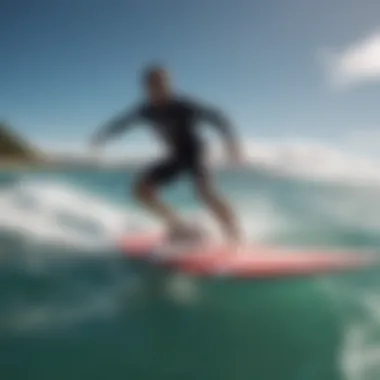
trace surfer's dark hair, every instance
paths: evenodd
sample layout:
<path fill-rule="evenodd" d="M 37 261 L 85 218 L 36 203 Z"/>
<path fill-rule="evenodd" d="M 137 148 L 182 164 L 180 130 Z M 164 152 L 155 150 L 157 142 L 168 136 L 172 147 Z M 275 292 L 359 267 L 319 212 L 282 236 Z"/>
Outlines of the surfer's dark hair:
<path fill-rule="evenodd" d="M 167 72 L 167 70 L 163 65 L 155 64 L 153 65 L 147 66 L 143 71 L 142 78 L 144 85 L 146 85 L 150 83 L 158 74 L 162 73 Z"/>

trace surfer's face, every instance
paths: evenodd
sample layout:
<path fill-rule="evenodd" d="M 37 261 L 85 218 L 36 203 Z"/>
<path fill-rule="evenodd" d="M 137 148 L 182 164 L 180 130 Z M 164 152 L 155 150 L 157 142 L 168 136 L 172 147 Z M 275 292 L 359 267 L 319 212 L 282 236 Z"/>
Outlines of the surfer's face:
<path fill-rule="evenodd" d="M 151 72 L 146 79 L 146 88 L 148 96 L 152 102 L 158 102 L 165 101 L 169 97 L 171 90 L 170 83 L 170 79 L 168 73 L 164 70 L 162 69 Z"/>

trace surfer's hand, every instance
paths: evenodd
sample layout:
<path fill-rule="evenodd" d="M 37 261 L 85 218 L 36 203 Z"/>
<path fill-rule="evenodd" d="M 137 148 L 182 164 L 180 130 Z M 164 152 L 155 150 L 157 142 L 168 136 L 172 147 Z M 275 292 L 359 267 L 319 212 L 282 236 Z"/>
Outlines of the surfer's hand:
<path fill-rule="evenodd" d="M 241 164 L 243 160 L 242 152 L 240 147 L 238 144 L 234 143 L 230 143 L 228 146 L 228 158 L 230 163 L 235 164 Z"/>
<path fill-rule="evenodd" d="M 97 150 L 98 150 L 104 146 L 106 141 L 106 136 L 100 131 L 98 131 L 92 135 L 89 142 L 91 148 Z"/>
<path fill-rule="evenodd" d="M 99 154 L 100 150 L 102 146 L 102 143 L 98 135 L 93 135 L 89 142 L 89 148 L 92 156 L 95 158 L 100 155 Z"/>

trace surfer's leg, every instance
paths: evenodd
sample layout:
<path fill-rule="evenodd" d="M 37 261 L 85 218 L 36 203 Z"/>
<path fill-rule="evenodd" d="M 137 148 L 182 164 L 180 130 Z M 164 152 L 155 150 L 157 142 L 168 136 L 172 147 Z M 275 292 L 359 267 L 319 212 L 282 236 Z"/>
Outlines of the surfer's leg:
<path fill-rule="evenodd" d="M 242 238 L 238 226 L 237 219 L 228 203 L 215 188 L 211 176 L 204 159 L 205 159 L 203 146 L 200 146 L 188 154 L 184 163 L 186 168 L 193 180 L 198 196 L 203 200 L 214 215 L 222 228 L 224 234 L 228 236 L 229 240 L 233 242 L 238 242 Z"/>
<path fill-rule="evenodd" d="M 160 199 L 157 194 L 157 189 L 164 184 L 174 179 L 180 172 L 181 168 L 175 160 L 169 160 L 157 164 L 145 172 L 136 183 L 134 187 L 134 192 L 135 196 L 147 209 L 160 218 L 166 223 L 170 230 L 174 229 L 183 224 L 181 219 L 177 213 Z"/>
<path fill-rule="evenodd" d="M 236 217 L 227 201 L 223 199 L 221 195 L 215 188 L 212 182 L 209 174 L 204 172 L 200 176 L 198 172 L 194 179 L 195 184 L 198 195 L 206 204 L 211 211 L 216 217 L 224 232 L 232 242 L 238 242 L 241 237 Z"/>

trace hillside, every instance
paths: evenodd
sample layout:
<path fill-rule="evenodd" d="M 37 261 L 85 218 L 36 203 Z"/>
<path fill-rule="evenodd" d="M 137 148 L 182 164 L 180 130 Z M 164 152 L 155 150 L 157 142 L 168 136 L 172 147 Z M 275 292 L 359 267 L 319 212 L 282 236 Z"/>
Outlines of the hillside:
<path fill-rule="evenodd" d="M 38 160 L 41 154 L 28 143 L 14 132 L 9 126 L 4 123 L 0 123 L 0 162 L 30 162 Z"/>

